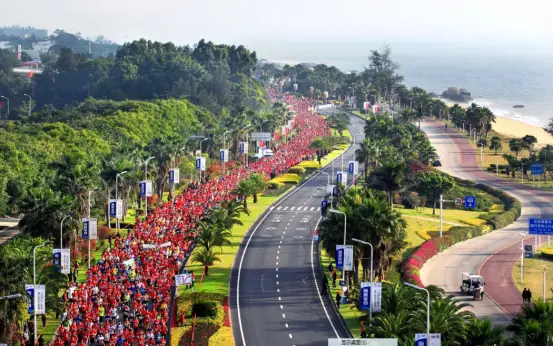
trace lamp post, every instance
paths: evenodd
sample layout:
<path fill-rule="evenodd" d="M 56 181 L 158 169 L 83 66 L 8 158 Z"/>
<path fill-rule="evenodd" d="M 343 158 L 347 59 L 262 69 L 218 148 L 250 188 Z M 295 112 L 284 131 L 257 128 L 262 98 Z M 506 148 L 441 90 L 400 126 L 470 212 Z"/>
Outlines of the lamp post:
<path fill-rule="evenodd" d="M 404 282 L 404 285 L 408 287 L 426 292 L 427 296 L 427 337 L 429 336 L 430 332 L 430 294 L 428 290 L 424 288 L 417 286 L 407 282 Z"/>
<path fill-rule="evenodd" d="M 352 238 L 352 241 L 356 242 L 361 244 L 370 246 L 370 293 L 372 297 L 373 283 L 373 247 L 371 243 L 367 242 L 354 238 Z M 369 320 L 370 326 L 372 323 L 372 298 L 371 301 L 369 305 Z"/>
<path fill-rule="evenodd" d="M 9 98 L 8 98 L 4 96 L 0 96 L 0 98 L 7 100 L 7 118 L 9 117 L 10 109 L 10 102 Z"/>
<path fill-rule="evenodd" d="M 521 235 L 521 254 L 520 273 L 520 283 L 523 283 L 523 271 L 524 253 L 524 239 L 526 235 L 527 234 L 522 233 L 518 233 Z"/>
<path fill-rule="evenodd" d="M 232 131 L 228 130 L 230 131 L 225 131 L 223 134 L 223 144 L 224 148 L 222 149 L 227 149 L 226 146 L 226 135 L 227 133 L 231 133 Z M 225 161 L 223 158 L 223 171 L 224 175 L 226 172 Z"/>
<path fill-rule="evenodd" d="M 89 190 L 88 193 L 88 218 L 90 221 L 91 215 L 91 194 L 100 189 L 96 188 L 92 190 Z M 90 268 L 91 260 L 91 242 L 90 235 L 89 233 L 88 240 L 88 268 Z"/>
<path fill-rule="evenodd" d="M 202 142 L 209 139 L 207 137 L 200 140 L 199 148 L 200 146 L 200 151 L 199 155 L 200 159 L 199 179 L 199 185 L 203 184 L 202 183 L 202 169 L 201 165 L 202 149 Z"/>
<path fill-rule="evenodd" d="M 345 252 L 346 239 L 347 223 L 347 218 L 346 214 L 338 210 L 333 209 L 329 209 L 329 212 L 337 214 L 340 214 L 344 216 L 344 235 L 343 239 L 344 251 Z M 347 279 L 344 275 L 344 278 L 347 284 L 347 287 L 349 287 L 349 283 Z M 346 273 L 345 272 L 347 271 L 343 270 L 344 274 Z"/>
<path fill-rule="evenodd" d="M 541 266 L 545 269 L 543 271 L 542 286 L 542 297 L 544 304 L 546 301 L 546 294 L 545 296 L 546 289 L 545 291 L 546 283 L 546 272 L 548 268 L 547 266 L 543 265 Z"/>
<path fill-rule="evenodd" d="M 30 95 L 27 94 L 23 94 L 23 96 L 25 96 L 29 98 L 28 116 L 31 116 L 32 103 L 32 99 Z"/>
<path fill-rule="evenodd" d="M 155 156 L 152 156 L 145 160 L 145 182 L 147 179 L 147 171 L 148 165 L 150 161 L 151 160 L 155 158 Z M 146 193 L 145 194 L 145 215 L 147 219 L 148 211 L 148 204 L 147 199 L 148 197 Z"/>
<path fill-rule="evenodd" d="M 60 226 L 60 249 L 63 249 L 63 224 L 66 218 L 72 217 L 70 216 L 72 215 L 67 215 L 62 218 Z"/>
<path fill-rule="evenodd" d="M 21 294 L 12 294 L 14 295 L 0 296 L 0 300 L 9 299 L 13 299 L 20 298 L 21 296 Z"/>
<path fill-rule="evenodd" d="M 127 173 L 127 171 L 122 171 L 124 172 L 117 173 L 116 176 L 116 211 L 117 209 L 116 216 L 116 228 L 119 229 L 119 219 L 117 215 L 118 213 L 117 206 L 119 198 L 118 193 L 118 181 L 119 177 Z"/>
<path fill-rule="evenodd" d="M 33 248 L 33 287 L 37 286 L 36 285 L 36 250 L 41 247 L 52 244 L 51 240 L 44 243 L 39 245 L 38 245 Z M 37 336 L 37 322 L 36 311 L 34 311 L 33 310 L 34 320 L 34 341 L 36 344 Z M 36 306 L 35 305 L 35 310 L 36 310 Z M 34 301 L 33 304 L 34 306 Z"/>

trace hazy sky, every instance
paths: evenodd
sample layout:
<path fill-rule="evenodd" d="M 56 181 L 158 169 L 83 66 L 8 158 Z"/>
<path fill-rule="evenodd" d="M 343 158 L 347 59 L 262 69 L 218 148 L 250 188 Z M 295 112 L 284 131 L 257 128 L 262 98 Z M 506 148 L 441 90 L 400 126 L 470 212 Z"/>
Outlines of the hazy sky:
<path fill-rule="evenodd" d="M 102 34 L 118 43 L 143 37 L 154 40 L 172 41 L 178 44 L 194 43 L 203 38 L 222 43 L 243 43 L 255 49 L 256 44 L 266 45 L 269 41 L 277 41 L 283 44 L 290 40 L 298 41 L 315 40 L 319 41 L 358 40 L 393 42 L 399 40 L 446 40 L 462 43 L 481 42 L 506 44 L 520 41 L 537 42 L 546 46 L 553 46 L 553 3 L 546 0 L 462 0 L 458 1 L 438 0 L 343 0 L 339 1 L 321 0 L 210 0 L 196 1 L 160 0 L 154 1 L 130 0 L 34 0 L 20 1 L 0 0 L 0 4 L 6 2 L 0 24 L 30 25 L 51 30 L 61 28 L 70 32 L 81 32 L 83 36 L 96 36 Z"/>

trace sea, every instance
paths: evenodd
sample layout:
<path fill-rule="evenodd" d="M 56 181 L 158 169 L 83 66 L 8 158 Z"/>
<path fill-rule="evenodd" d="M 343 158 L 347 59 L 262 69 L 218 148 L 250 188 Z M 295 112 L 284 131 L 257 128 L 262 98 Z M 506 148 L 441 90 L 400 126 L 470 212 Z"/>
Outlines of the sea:
<path fill-rule="evenodd" d="M 335 66 L 344 71 L 362 71 L 368 64 L 368 52 L 373 49 L 380 49 L 385 43 L 392 48 L 392 57 L 400 66 L 400 72 L 405 78 L 404 82 L 408 87 L 418 86 L 428 91 L 440 94 L 449 87 L 458 87 L 466 89 L 473 94 L 474 103 L 487 107 L 497 116 L 512 118 L 532 125 L 546 126 L 553 117 L 553 44 L 531 45 L 527 44 L 511 45 L 505 44 L 501 45 L 483 44 L 475 47 L 473 42 L 464 42 L 459 44 L 439 42 L 356 42 L 296 42 L 280 45 L 258 44 L 258 56 L 271 60 L 297 63 L 301 62 L 322 63 Z M 513 108 L 514 105 L 524 105 L 524 108 Z"/>

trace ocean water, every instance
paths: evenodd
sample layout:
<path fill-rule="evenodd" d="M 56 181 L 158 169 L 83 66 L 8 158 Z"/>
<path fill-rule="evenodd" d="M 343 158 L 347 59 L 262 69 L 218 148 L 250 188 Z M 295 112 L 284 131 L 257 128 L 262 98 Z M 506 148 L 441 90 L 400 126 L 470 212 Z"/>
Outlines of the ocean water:
<path fill-rule="evenodd" d="M 530 47 L 495 49 L 478 49 L 461 46 L 428 45 L 415 47 L 406 45 L 397 44 L 392 46 L 393 59 L 399 63 L 401 74 L 405 76 L 404 83 L 410 87 L 417 86 L 431 92 L 440 94 L 449 87 L 462 87 L 472 93 L 475 103 L 490 108 L 496 115 L 515 119 L 534 125 L 545 126 L 553 116 L 553 52 L 549 46 L 541 50 Z M 287 45 L 286 49 L 277 50 L 273 48 L 265 54 L 261 48 L 259 56 L 269 59 L 294 62 L 312 62 L 333 65 L 344 71 L 362 71 L 364 66 L 368 66 L 367 52 L 380 46 L 341 43 L 333 45 L 329 44 L 314 43 L 310 45 Z M 525 108 L 512 108 L 521 103 Z"/>

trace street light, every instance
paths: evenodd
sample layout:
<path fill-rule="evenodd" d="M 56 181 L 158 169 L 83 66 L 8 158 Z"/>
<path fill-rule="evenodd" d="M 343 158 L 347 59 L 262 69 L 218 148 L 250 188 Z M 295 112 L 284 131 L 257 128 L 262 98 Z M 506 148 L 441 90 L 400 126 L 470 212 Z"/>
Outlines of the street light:
<path fill-rule="evenodd" d="M 9 299 L 14 299 L 19 298 L 23 295 L 19 294 L 12 294 L 14 295 L 0 296 L 0 300 Z"/>
<path fill-rule="evenodd" d="M 33 248 L 33 287 L 37 286 L 36 285 L 36 250 L 41 247 L 43 247 L 47 245 L 50 245 L 54 242 L 50 241 L 45 242 L 45 243 L 38 245 Z M 36 343 L 37 337 L 37 324 L 36 309 L 36 305 L 35 307 L 35 311 L 33 311 L 34 319 L 34 340 Z"/>
<path fill-rule="evenodd" d="M 523 281 L 523 271 L 524 253 L 524 239 L 526 236 L 527 235 L 523 233 L 519 233 L 521 236 L 521 249 L 522 251 L 521 255 L 520 272 L 520 282 L 522 285 Z"/>
<path fill-rule="evenodd" d="M 199 178 L 199 185 L 201 185 L 202 181 L 202 169 L 201 165 L 202 149 L 202 142 L 206 140 L 208 140 L 210 139 L 206 137 L 202 139 L 201 139 L 199 144 L 200 150 L 199 154 L 200 160 Z"/>
<path fill-rule="evenodd" d="M 147 168 L 150 161 L 151 160 L 155 158 L 155 156 L 152 156 L 147 159 L 146 159 L 144 164 L 145 166 L 145 182 L 147 179 Z M 146 193 L 145 194 L 145 215 L 147 218 L 148 212 L 147 197 L 148 197 Z"/>
<path fill-rule="evenodd" d="M 317 171 L 318 173 L 327 175 L 327 187 L 330 186 L 330 177 L 329 173 L 321 171 Z M 331 201 L 330 199 L 331 208 L 333 208 L 333 189 L 331 189 Z"/>
<path fill-rule="evenodd" d="M 343 243 L 344 247 L 346 245 L 346 241 L 347 219 L 347 215 L 344 213 L 338 210 L 333 209 L 329 209 L 329 212 L 343 215 L 344 217 L 344 232 Z"/>
<path fill-rule="evenodd" d="M 225 150 L 227 149 L 226 146 L 226 135 L 227 133 L 231 133 L 232 131 L 228 130 L 230 131 L 225 131 L 223 134 L 223 145 Z M 226 168 L 225 161 L 223 158 L 223 171 L 224 175 L 226 172 Z"/>
<path fill-rule="evenodd" d="M 9 98 L 8 98 L 4 96 L 0 96 L 0 98 L 7 100 L 7 118 L 9 117 L 10 109 L 10 102 Z"/>
<path fill-rule="evenodd" d="M 31 108 L 32 100 L 31 96 L 27 94 L 23 94 L 23 96 L 29 97 L 29 103 L 28 112 L 28 116 L 31 116 Z"/>
<path fill-rule="evenodd" d="M 63 224 L 66 218 L 72 217 L 70 216 L 72 215 L 67 215 L 63 217 L 60 226 L 60 249 L 63 249 Z"/>
<path fill-rule="evenodd" d="M 371 243 L 367 242 L 355 238 L 352 238 L 352 242 L 356 242 L 361 244 L 370 246 L 370 291 L 372 295 L 373 285 L 373 247 Z M 372 324 L 372 299 L 369 305 L 369 318 L 370 324 Z"/>
<path fill-rule="evenodd" d="M 430 294 L 428 290 L 424 288 L 417 286 L 407 282 L 404 282 L 404 285 L 408 287 L 426 292 L 427 296 L 427 338 L 430 333 Z"/>
<path fill-rule="evenodd" d="M 545 304 L 546 298 L 545 294 L 546 278 L 546 272 L 548 268 L 547 266 L 543 265 L 541 266 L 544 268 L 543 272 L 543 276 L 542 285 L 543 283 L 542 290 L 542 295 L 543 301 Z"/>
<path fill-rule="evenodd" d="M 123 175 L 127 173 L 127 171 L 122 171 L 124 172 L 117 173 L 116 176 L 116 195 L 115 193 L 116 201 L 116 209 L 117 209 L 118 199 L 119 201 L 118 194 L 118 178 Z M 116 215 L 116 228 L 119 229 L 119 219 L 117 215 L 119 211 L 117 210 Z"/>

